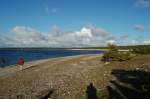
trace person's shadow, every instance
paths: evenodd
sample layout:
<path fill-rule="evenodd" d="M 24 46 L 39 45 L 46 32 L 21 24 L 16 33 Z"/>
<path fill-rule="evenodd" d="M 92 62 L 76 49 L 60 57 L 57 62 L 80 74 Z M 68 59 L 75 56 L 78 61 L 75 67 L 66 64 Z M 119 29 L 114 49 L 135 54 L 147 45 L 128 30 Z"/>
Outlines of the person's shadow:
<path fill-rule="evenodd" d="M 110 81 L 110 85 L 107 87 L 109 95 L 109 98 L 107 99 L 133 99 L 133 96 L 136 99 L 150 99 L 150 72 L 143 71 L 139 70 L 114 70 L 110 73 L 116 77 L 116 80 L 114 80 Z"/>
<path fill-rule="evenodd" d="M 97 95 L 97 91 L 95 87 L 94 88 L 93 83 L 91 83 L 87 86 L 86 95 L 86 99 L 98 99 Z"/>

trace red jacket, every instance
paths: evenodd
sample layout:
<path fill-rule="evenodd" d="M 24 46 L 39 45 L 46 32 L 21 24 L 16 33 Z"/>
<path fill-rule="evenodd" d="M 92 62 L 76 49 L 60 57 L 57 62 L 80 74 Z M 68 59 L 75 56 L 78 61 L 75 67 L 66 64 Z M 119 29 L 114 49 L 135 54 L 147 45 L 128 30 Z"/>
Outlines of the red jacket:
<path fill-rule="evenodd" d="M 18 62 L 19 65 L 24 65 L 24 59 L 22 58 L 20 58 Z"/>

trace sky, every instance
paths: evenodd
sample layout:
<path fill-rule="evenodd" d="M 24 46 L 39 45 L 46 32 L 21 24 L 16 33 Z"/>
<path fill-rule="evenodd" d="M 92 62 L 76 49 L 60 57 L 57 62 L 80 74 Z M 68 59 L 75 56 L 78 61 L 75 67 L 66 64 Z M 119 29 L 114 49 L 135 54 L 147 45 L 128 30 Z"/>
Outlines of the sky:
<path fill-rule="evenodd" d="M 105 46 L 109 43 L 120 45 L 150 44 L 150 0 L 0 0 L 0 48 L 7 47 L 90 47 Z"/>

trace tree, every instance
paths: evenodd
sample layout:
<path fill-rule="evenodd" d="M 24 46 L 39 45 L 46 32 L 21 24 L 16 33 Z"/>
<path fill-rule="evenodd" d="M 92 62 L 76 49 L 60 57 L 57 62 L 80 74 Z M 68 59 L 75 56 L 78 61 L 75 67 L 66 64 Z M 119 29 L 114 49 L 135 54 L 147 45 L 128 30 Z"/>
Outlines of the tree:
<path fill-rule="evenodd" d="M 108 51 L 107 51 L 103 54 L 102 61 L 108 62 L 109 61 L 124 61 L 130 59 L 130 52 L 121 52 L 119 51 L 117 46 L 113 44 L 108 44 Z"/>

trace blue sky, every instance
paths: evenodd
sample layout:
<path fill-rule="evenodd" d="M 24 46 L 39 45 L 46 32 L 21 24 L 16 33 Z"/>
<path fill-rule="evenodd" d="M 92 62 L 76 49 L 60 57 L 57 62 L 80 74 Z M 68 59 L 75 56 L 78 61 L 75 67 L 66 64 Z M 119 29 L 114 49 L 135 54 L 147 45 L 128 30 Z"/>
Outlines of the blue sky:
<path fill-rule="evenodd" d="M 30 47 L 62 47 L 95 46 L 104 46 L 108 43 L 114 43 L 122 45 L 139 44 L 150 44 L 150 12 L 149 14 L 150 8 L 150 0 L 0 0 L 0 47 L 23 47 L 21 46 Z"/>

